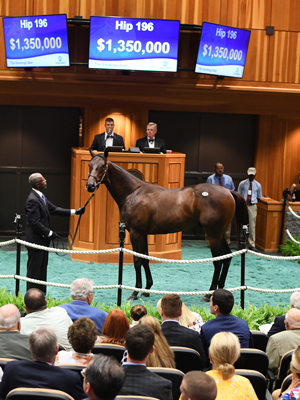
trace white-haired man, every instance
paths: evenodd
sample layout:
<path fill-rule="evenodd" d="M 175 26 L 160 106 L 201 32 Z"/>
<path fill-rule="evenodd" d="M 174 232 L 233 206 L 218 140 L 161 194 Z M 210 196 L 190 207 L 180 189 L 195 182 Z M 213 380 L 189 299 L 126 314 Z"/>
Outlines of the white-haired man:
<path fill-rule="evenodd" d="M 75 372 L 57 367 L 53 365 L 58 349 L 58 345 L 57 336 L 53 328 L 49 326 L 41 326 L 30 334 L 29 341 L 33 361 L 24 360 L 7 363 L 2 380 L 0 384 L 0 398 L 5 399 L 7 394 L 12 390 L 19 387 L 36 388 L 45 388 L 59 390 L 66 392 L 76 400 L 82 400 L 85 396 L 82 386 L 81 380 L 77 372 Z"/>
<path fill-rule="evenodd" d="M 285 319 L 285 315 L 281 315 L 283 316 L 279 316 L 275 317 L 274 323 L 272 325 L 267 335 L 269 338 L 273 335 L 275 334 L 286 330 Z M 293 292 L 290 298 L 290 304 L 291 308 L 296 308 L 300 310 L 300 292 Z"/>
<path fill-rule="evenodd" d="M 300 311 L 296 308 L 291 308 L 286 314 L 285 322 L 286 330 L 273 335 L 269 338 L 266 350 L 266 353 L 269 359 L 269 368 L 277 374 L 279 365 L 282 357 L 285 353 L 298 347 L 300 340 Z"/>
<path fill-rule="evenodd" d="M 82 317 L 87 317 L 94 321 L 96 325 L 99 335 L 102 333 L 102 328 L 107 315 L 105 311 L 90 306 L 92 302 L 93 298 L 93 281 L 87 278 L 81 278 L 72 282 L 71 287 L 71 296 L 74 300 L 68 304 L 64 304 L 60 306 L 64 308 L 73 322 Z"/>
<path fill-rule="evenodd" d="M 0 351 L 1 357 L 10 358 L 21 360 L 25 359 L 30 360 L 32 359 L 30 350 L 29 349 L 29 336 L 20 333 L 21 326 L 20 319 L 20 312 L 16 306 L 12 304 L 6 304 L 0 308 Z"/>

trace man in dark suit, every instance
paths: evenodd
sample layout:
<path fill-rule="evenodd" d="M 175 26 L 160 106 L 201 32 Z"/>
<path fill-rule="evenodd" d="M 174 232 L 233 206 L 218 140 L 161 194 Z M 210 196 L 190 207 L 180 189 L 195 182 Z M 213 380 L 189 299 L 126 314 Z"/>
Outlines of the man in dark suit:
<path fill-rule="evenodd" d="M 285 319 L 285 315 L 281 315 L 283 316 L 276 316 L 274 322 L 269 331 L 267 335 L 269 339 L 272 335 L 286 330 Z M 291 308 L 295 308 L 300 309 L 300 292 L 293 292 L 290 298 L 290 302 Z"/>
<path fill-rule="evenodd" d="M 121 146 L 125 149 L 124 145 L 123 136 L 119 135 L 114 132 L 114 125 L 115 127 L 114 120 L 111 118 L 107 118 L 105 121 L 105 132 L 101 133 L 102 134 L 95 135 L 93 142 L 90 148 L 91 150 L 104 151 L 106 147 L 115 146 Z"/>
<path fill-rule="evenodd" d="M 152 122 L 149 122 L 147 126 L 147 136 L 137 140 L 136 145 L 136 147 L 139 147 L 140 151 L 143 152 L 145 147 L 159 147 L 161 153 L 166 153 L 166 151 L 165 144 L 163 140 L 155 137 L 155 136 L 157 132 L 157 124 Z"/>
<path fill-rule="evenodd" d="M 122 364 L 126 374 L 126 379 L 119 395 L 142 396 L 153 397 L 162 400 L 172 400 L 172 386 L 171 381 L 163 378 L 148 370 L 146 366 L 146 363 L 149 353 L 153 352 L 154 338 L 153 330 L 147 325 L 139 324 L 132 327 L 126 334 L 126 347 L 128 351 L 127 361 Z"/>
<path fill-rule="evenodd" d="M 82 386 L 81 380 L 77 372 L 66 370 L 52 365 L 58 350 L 57 337 L 53 327 L 44 326 L 37 329 L 30 335 L 29 342 L 33 361 L 24 360 L 20 361 L 12 361 L 6 365 L 5 370 L 0 387 L 0 399 L 4 399 L 11 390 L 21 387 L 32 388 L 45 388 L 59 390 L 66 392 L 76 400 L 82 400 L 85 396 Z"/>
<path fill-rule="evenodd" d="M 51 240 L 56 238 L 59 236 L 50 229 L 50 215 L 56 215 L 69 217 L 71 215 L 79 215 L 85 213 L 85 207 L 82 207 L 76 210 L 59 208 L 54 205 L 42 194 L 47 187 L 47 180 L 39 173 L 35 173 L 29 176 L 29 184 L 31 185 L 32 189 L 26 201 L 25 207 L 26 217 L 26 225 L 25 240 L 28 242 L 43 246 L 49 246 Z M 30 278 L 46 281 L 47 277 L 48 252 L 30 247 L 27 247 L 28 252 L 27 273 L 27 277 Z M 34 287 L 39 289 L 46 293 L 46 286 L 33 283 L 27 282 L 27 290 Z"/>
<path fill-rule="evenodd" d="M 161 326 L 162 332 L 166 338 L 170 346 L 176 346 L 187 347 L 196 350 L 200 354 L 201 358 L 201 368 L 204 369 L 206 362 L 206 357 L 201 341 L 199 333 L 180 325 L 179 322 L 179 318 L 182 313 L 182 301 L 178 294 L 168 294 L 163 297 L 161 301 L 161 310 L 162 324 Z"/>
<path fill-rule="evenodd" d="M 85 392 L 89 397 L 83 400 L 95 399 L 96 400 L 113 400 L 119 394 L 120 390 L 124 383 L 125 379 L 125 372 L 115 357 L 102 354 L 98 354 L 93 357 L 89 363 L 87 368 L 81 372 L 84 376 L 83 383 L 83 388 Z"/>
<path fill-rule="evenodd" d="M 242 348 L 253 348 L 253 338 L 246 321 L 230 314 L 234 304 L 234 298 L 231 292 L 225 289 L 216 289 L 210 299 L 210 311 L 216 318 L 205 323 L 201 328 L 201 338 L 204 349 L 207 355 L 212 337 L 219 332 L 231 332 L 238 336 Z"/>
<path fill-rule="evenodd" d="M 32 360 L 31 353 L 29 349 L 29 336 L 20 333 L 21 326 L 20 319 L 20 312 L 16 306 L 12 304 L 5 304 L 0 309 L 0 351 L 1 357 L 10 358 L 21 360 Z"/>

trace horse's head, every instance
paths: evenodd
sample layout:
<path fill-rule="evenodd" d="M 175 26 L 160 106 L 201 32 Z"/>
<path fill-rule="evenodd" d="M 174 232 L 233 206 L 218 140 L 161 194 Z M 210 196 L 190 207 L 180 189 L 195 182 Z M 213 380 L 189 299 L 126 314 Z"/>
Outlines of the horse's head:
<path fill-rule="evenodd" d="M 108 167 L 106 157 L 105 157 L 101 154 L 94 154 L 90 149 L 90 151 L 92 158 L 89 164 L 89 169 L 88 180 L 86 185 L 86 189 L 90 192 L 94 192 L 97 187 L 101 184 L 105 176 Z"/>

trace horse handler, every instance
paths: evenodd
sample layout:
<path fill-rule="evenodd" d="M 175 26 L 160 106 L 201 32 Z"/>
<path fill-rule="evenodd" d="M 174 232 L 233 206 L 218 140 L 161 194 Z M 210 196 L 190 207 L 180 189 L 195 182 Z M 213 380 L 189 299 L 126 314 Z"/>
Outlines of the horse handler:
<path fill-rule="evenodd" d="M 65 209 L 57 207 L 50 202 L 44 195 L 43 193 L 47 186 L 47 182 L 41 173 L 35 173 L 29 176 L 29 184 L 31 185 L 32 189 L 26 201 L 25 207 L 26 217 L 26 225 L 25 240 L 31 243 L 49 247 L 50 241 L 58 237 L 58 235 L 50 229 L 50 215 L 66 216 L 75 215 L 82 215 L 85 211 L 85 207 L 82 207 L 76 210 L 74 209 Z M 27 247 L 28 252 L 27 273 L 27 277 L 39 280 L 47 281 L 48 251 L 40 250 L 31 247 Z M 41 285 L 33 283 L 27 282 L 27 291 L 31 288 L 37 288 L 46 293 L 46 285 Z"/>

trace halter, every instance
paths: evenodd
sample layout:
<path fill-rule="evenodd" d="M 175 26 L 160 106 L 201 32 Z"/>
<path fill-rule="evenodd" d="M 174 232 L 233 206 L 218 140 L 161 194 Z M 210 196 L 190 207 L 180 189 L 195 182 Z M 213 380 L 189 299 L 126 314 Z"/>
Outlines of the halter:
<path fill-rule="evenodd" d="M 108 165 L 105 159 L 102 154 L 98 154 L 95 156 L 98 156 L 102 158 L 103 158 L 106 163 L 105 169 L 103 174 L 101 180 L 98 180 L 96 176 L 92 174 L 88 174 L 88 178 L 90 177 L 94 178 L 94 179 L 96 183 L 95 188 L 99 189 L 98 188 L 100 184 L 101 184 L 106 174 L 108 169 Z"/>

